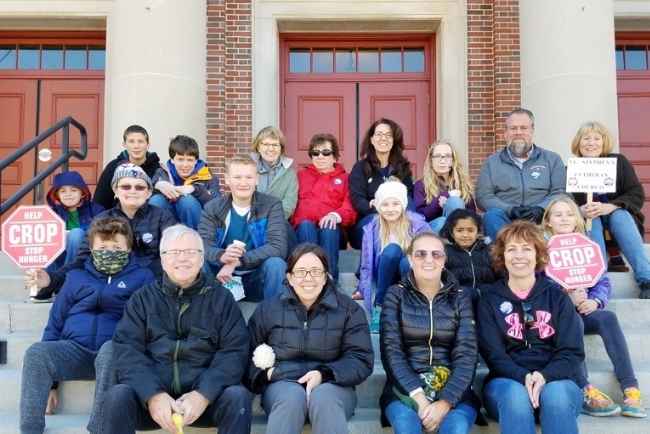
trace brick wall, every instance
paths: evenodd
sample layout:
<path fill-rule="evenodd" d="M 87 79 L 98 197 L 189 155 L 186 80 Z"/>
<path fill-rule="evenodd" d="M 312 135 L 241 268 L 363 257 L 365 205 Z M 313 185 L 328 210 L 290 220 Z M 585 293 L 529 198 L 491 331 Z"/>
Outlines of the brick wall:
<path fill-rule="evenodd" d="M 518 0 L 467 0 L 468 92 L 468 140 L 469 172 L 473 179 L 477 179 L 483 160 L 503 144 L 504 115 L 520 104 L 520 57 Z"/>
<path fill-rule="evenodd" d="M 252 135 L 252 51 L 252 29 L 251 0 L 207 0 L 207 105 L 206 109 L 207 125 L 207 159 L 210 166 L 219 174 L 223 173 L 225 159 L 237 153 L 249 152 Z"/>

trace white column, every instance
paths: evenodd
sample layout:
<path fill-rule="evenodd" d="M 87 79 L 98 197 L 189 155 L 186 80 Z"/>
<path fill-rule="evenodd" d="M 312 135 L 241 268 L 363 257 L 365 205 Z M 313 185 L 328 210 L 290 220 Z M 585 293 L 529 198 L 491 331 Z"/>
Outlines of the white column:
<path fill-rule="evenodd" d="M 520 0 L 521 70 L 522 106 L 531 109 L 536 115 L 535 141 L 543 147 L 557 151 L 565 160 L 570 154 L 570 143 L 581 123 L 590 120 L 602 121 L 618 140 L 618 121 L 616 83 L 614 14 L 613 0 Z"/>
<path fill-rule="evenodd" d="M 167 150 L 170 138 L 178 134 L 184 134 L 195 137 L 204 154 L 206 135 L 206 0 L 116 0 L 107 21 L 106 100 L 104 162 L 111 160 L 121 149 L 123 130 L 131 124 L 139 124 L 146 128 L 150 135 L 151 149 L 157 152 L 163 161 L 167 158 Z"/>

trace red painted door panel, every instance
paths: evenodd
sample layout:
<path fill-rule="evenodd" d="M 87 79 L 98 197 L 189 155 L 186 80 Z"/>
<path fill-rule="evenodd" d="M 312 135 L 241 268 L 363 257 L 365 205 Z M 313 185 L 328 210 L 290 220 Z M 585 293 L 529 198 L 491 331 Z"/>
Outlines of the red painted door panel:
<path fill-rule="evenodd" d="M 42 130 L 46 128 L 67 116 L 72 116 L 86 127 L 88 138 L 88 157 L 82 161 L 75 159 L 70 159 L 70 170 L 79 171 L 93 192 L 102 167 L 104 100 L 104 79 L 80 79 L 72 80 L 44 79 L 41 85 L 40 124 Z M 58 157 L 61 152 L 62 132 L 60 132 L 41 145 L 40 148 L 48 147 L 53 153 L 53 159 Z M 70 149 L 80 149 L 80 134 L 76 128 L 70 127 Z M 51 176 L 44 183 L 45 193 L 49 190 L 51 183 Z M 47 167 L 47 163 L 39 162 L 39 171 Z"/>
<path fill-rule="evenodd" d="M 650 124 L 647 119 L 650 108 L 650 71 L 643 71 L 632 74 L 619 73 L 618 80 L 618 100 L 619 122 L 620 150 L 632 163 L 644 188 L 646 196 L 643 211 L 644 215 L 650 216 Z M 646 232 L 646 240 L 650 240 L 650 223 L 647 217 L 645 226 Z"/>
<path fill-rule="evenodd" d="M 37 84 L 35 80 L 25 79 L 9 79 L 0 81 L 0 158 L 6 157 L 36 135 L 36 116 Z M 1 187 L 1 200 L 5 200 L 33 177 L 34 169 L 34 151 L 30 151 L 2 172 Z M 28 194 L 19 204 L 33 204 L 33 194 Z M 11 210 L 4 214 L 6 218 L 11 212 Z"/>
<path fill-rule="evenodd" d="M 286 84 L 285 109 L 284 119 L 285 119 L 284 131 L 287 137 L 287 155 L 295 159 L 300 167 L 310 164 L 310 159 L 307 153 L 310 139 L 315 133 L 331 133 L 337 138 L 341 154 L 340 161 L 349 172 L 356 159 L 355 126 L 355 84 L 346 82 L 307 83 L 303 82 L 292 82 Z"/>
<path fill-rule="evenodd" d="M 369 127 L 375 120 L 383 117 L 391 119 L 398 123 L 403 130 L 406 155 L 407 159 L 411 162 L 414 179 L 421 177 L 422 169 L 420 162 L 424 161 L 431 134 L 429 102 L 429 83 L 425 81 L 398 81 L 394 82 L 369 82 L 360 84 L 359 99 L 360 135 L 360 141 Z"/>

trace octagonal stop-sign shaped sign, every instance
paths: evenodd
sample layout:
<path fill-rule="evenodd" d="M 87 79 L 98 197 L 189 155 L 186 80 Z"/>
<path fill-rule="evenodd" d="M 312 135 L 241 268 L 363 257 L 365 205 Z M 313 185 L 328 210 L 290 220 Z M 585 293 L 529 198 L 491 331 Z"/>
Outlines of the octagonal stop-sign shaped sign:
<path fill-rule="evenodd" d="M 545 270 L 546 274 L 566 289 L 577 288 L 589 288 L 596 284 L 605 271 L 605 263 L 599 246 L 585 235 L 578 233 L 572 233 L 553 236 L 548 242 L 549 262 Z"/>
<path fill-rule="evenodd" d="M 65 223 L 54 211 L 47 206 L 20 206 L 8 217 L 2 225 L 2 250 L 20 267 L 25 269 L 46 267 L 56 259 L 65 249 Z"/>

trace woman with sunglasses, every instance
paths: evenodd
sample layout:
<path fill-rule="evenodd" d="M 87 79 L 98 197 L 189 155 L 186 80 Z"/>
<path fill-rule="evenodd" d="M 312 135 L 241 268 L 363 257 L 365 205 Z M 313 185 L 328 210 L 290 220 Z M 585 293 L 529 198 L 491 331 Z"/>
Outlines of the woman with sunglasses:
<path fill-rule="evenodd" d="M 380 185 L 391 177 L 396 177 L 407 187 L 409 199 L 413 194 L 413 182 L 410 164 L 404 155 L 404 138 L 402 129 L 397 123 L 390 119 L 382 118 L 373 123 L 367 131 L 362 142 L 361 151 L 361 159 L 353 167 L 350 174 L 350 194 L 352 203 L 358 215 L 359 220 L 350 232 L 350 243 L 353 248 L 360 250 L 363 236 L 363 227 L 370 222 L 377 212 L 373 199 L 376 191 Z"/>
<path fill-rule="evenodd" d="M 383 303 L 380 338 L 382 362 L 388 378 L 380 400 L 383 425 L 391 424 L 396 434 L 420 434 L 424 432 L 437 432 L 441 434 L 468 434 L 477 418 L 478 400 L 471 390 L 477 356 L 477 346 L 471 299 L 466 296 L 454 276 L 444 269 L 445 253 L 443 241 L 434 233 L 424 232 L 414 237 L 407 250 L 407 256 L 412 272 L 399 283 L 390 287 L 387 292 Z"/>
<path fill-rule="evenodd" d="M 471 181 L 465 172 L 459 159 L 456 151 L 448 141 L 437 141 L 428 148 L 423 170 L 423 179 L 416 182 L 414 188 L 414 202 L 416 211 L 425 216 L 435 233 L 439 234 L 449 214 L 457 209 L 465 209 L 476 210 L 476 205 L 473 196 L 473 189 Z"/>
<path fill-rule="evenodd" d="M 493 265 L 496 271 L 505 272 L 505 278 L 493 284 L 482 287 L 477 316 L 479 349 L 490 371 L 484 386 L 484 403 L 489 415 L 500 422 L 501 434 L 535 434 L 535 418 L 538 414 L 543 434 L 574 434 L 579 432 L 577 420 L 582 408 L 583 393 L 576 383 L 577 371 L 584 359 L 583 334 L 582 324 L 569 297 L 554 283 L 540 274 L 548 260 L 546 244 L 541 229 L 532 222 L 516 221 L 504 227 L 499 233 L 493 247 Z"/>
<path fill-rule="evenodd" d="M 268 416 L 266 434 L 300 434 L 308 417 L 313 434 L 349 433 L 347 422 L 354 412 L 357 400 L 354 388 L 365 380 L 372 372 L 374 357 L 364 310 L 348 296 L 338 291 L 329 275 L 328 259 L 323 249 L 314 244 L 306 243 L 297 246 L 287 260 L 287 285 L 281 294 L 260 303 L 248 323 L 253 357 L 249 372 L 249 386 L 253 392 L 262 394 L 262 405 Z"/>
<path fill-rule="evenodd" d="M 356 213 L 349 199 L 348 176 L 342 165 L 337 162 L 340 156 L 338 142 L 332 134 L 316 134 L 311 138 L 308 151 L 312 164 L 300 170 L 298 174 L 298 204 L 291 221 L 296 229 L 298 242 L 309 242 L 320 245 L 326 252 L 334 282 L 338 281 L 338 262 L 341 237 L 341 229 L 354 224 Z"/>
<path fill-rule="evenodd" d="M 93 220 L 108 217 L 120 217 L 126 219 L 129 223 L 134 236 L 133 251 L 136 257 L 149 259 L 149 267 L 156 277 L 162 276 L 159 249 L 159 244 L 163 230 L 177 223 L 174 216 L 167 210 L 148 204 L 148 200 L 152 193 L 153 187 L 151 180 L 141 167 L 127 162 L 117 167 L 112 180 L 112 187 L 118 202 L 116 206 L 97 215 Z M 26 280 L 28 285 L 35 284 L 41 289 L 36 298 L 47 298 L 58 291 L 62 285 L 68 271 L 77 268 L 83 268 L 86 260 L 90 255 L 88 241 L 84 240 L 74 261 L 53 273 L 49 274 L 43 270 L 38 270 L 36 274 L 30 274 Z"/>

